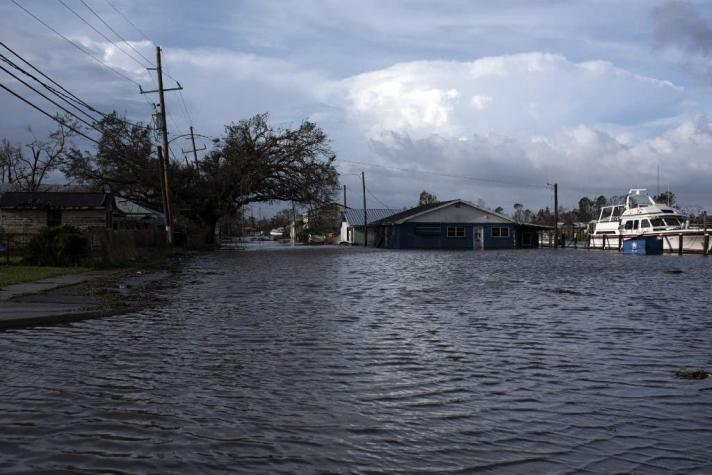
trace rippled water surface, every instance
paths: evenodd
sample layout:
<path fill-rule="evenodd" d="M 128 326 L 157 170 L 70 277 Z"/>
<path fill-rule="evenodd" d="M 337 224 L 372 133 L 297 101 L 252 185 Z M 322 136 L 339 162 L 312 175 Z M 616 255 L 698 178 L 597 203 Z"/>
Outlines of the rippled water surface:
<path fill-rule="evenodd" d="M 216 253 L 192 259 L 167 293 L 171 304 L 132 314 L 69 324 L 0 332 L 0 471 L 238 472 L 251 473 L 375 472 L 592 473 L 712 473 L 712 381 L 676 380 L 674 370 L 684 366 L 712 367 L 712 256 L 627 256 L 601 251 L 547 250 L 487 252 L 402 252 L 339 248 L 288 248 Z"/>

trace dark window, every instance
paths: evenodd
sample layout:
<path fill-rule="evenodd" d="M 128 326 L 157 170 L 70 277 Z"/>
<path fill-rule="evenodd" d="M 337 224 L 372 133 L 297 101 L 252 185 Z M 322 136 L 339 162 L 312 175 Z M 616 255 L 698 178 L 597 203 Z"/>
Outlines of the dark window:
<path fill-rule="evenodd" d="M 648 219 L 643 219 L 642 221 L 641 228 L 649 228 L 651 227 L 650 222 Z"/>
<path fill-rule="evenodd" d="M 424 224 L 422 225 L 415 225 L 415 234 L 422 235 L 440 235 L 441 231 L 440 225 L 431 225 Z"/>
<path fill-rule="evenodd" d="M 635 220 L 633 225 L 633 229 L 635 230 L 639 229 L 639 220 Z"/>
<path fill-rule="evenodd" d="M 508 238 L 509 236 L 509 228 L 505 226 L 493 226 L 491 229 L 491 235 L 492 237 L 501 238 Z"/>
<path fill-rule="evenodd" d="M 58 226 L 62 224 L 62 217 L 61 210 L 57 209 L 48 209 L 47 212 L 47 226 Z"/>
<path fill-rule="evenodd" d="M 461 226 L 448 226 L 447 229 L 447 237 L 465 237 L 465 228 Z"/>
<path fill-rule="evenodd" d="M 632 230 L 633 228 L 633 222 L 631 221 L 627 221 L 624 226 L 626 230 Z"/>
<path fill-rule="evenodd" d="M 679 220 L 675 217 L 665 217 L 664 219 L 665 221 L 668 226 L 679 226 L 680 224 Z"/>

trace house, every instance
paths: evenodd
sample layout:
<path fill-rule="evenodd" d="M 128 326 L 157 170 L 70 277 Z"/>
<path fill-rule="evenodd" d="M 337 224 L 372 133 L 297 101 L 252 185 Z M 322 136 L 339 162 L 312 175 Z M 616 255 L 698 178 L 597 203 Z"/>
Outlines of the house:
<path fill-rule="evenodd" d="M 4 192 L 0 198 L 0 226 L 4 232 L 12 236 L 15 243 L 23 245 L 44 226 L 52 226 L 65 224 L 74 226 L 80 229 L 101 228 L 111 227 L 116 207 L 112 194 L 100 192 Z"/>
<path fill-rule="evenodd" d="M 363 245 L 364 237 L 364 209 L 348 208 L 344 210 L 341 225 L 340 238 L 340 242 L 346 242 L 350 244 L 356 244 Z M 367 213 L 366 218 L 369 224 L 397 213 L 402 210 L 392 209 L 367 209 Z M 369 236 L 369 245 L 373 245 L 375 233 Z"/>
<path fill-rule="evenodd" d="M 376 246 L 397 249 L 510 249 L 517 247 L 538 247 L 537 235 L 539 227 L 515 223 L 512 219 L 490 210 L 460 199 L 427 204 L 393 214 L 369 224 L 369 235 L 374 234 L 373 241 Z"/>

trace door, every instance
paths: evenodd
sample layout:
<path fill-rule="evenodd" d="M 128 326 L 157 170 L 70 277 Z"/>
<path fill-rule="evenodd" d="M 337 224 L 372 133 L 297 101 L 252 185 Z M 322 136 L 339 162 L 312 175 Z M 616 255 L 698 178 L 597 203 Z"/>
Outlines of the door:
<path fill-rule="evenodd" d="M 484 245 L 483 240 L 483 226 L 473 226 L 473 246 L 474 250 L 482 250 Z"/>

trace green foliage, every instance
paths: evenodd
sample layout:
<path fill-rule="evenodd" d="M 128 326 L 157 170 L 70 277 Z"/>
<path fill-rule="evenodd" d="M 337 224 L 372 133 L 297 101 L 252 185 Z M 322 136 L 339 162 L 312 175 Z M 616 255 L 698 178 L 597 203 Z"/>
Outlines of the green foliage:
<path fill-rule="evenodd" d="M 420 193 L 419 198 L 419 206 L 427 204 L 429 204 L 437 202 L 437 196 L 428 192 L 424 190 Z"/>
<path fill-rule="evenodd" d="M 35 236 L 31 240 L 25 250 L 24 261 L 31 264 L 43 266 L 75 266 L 86 261 L 89 256 L 89 248 L 88 241 L 77 228 L 67 225 L 45 227 Z"/>

